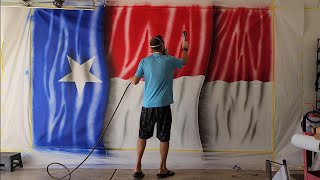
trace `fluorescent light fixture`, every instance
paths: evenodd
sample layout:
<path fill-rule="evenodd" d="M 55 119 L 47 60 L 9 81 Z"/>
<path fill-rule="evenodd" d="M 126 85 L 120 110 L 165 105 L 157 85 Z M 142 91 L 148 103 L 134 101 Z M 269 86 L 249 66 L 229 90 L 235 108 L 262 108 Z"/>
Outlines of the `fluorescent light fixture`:
<path fill-rule="evenodd" d="M 27 7 L 31 6 L 30 5 L 29 0 L 23 0 L 21 1 L 20 2 L 20 3 Z"/>
<path fill-rule="evenodd" d="M 62 8 L 63 7 L 63 3 L 66 1 L 62 0 L 53 0 L 52 3 L 58 8 Z"/>

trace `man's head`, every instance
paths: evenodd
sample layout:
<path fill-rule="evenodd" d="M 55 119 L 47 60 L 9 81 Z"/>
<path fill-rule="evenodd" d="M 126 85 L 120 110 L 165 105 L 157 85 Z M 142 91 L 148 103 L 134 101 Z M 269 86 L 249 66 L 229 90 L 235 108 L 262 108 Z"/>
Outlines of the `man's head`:
<path fill-rule="evenodd" d="M 158 35 L 154 37 L 150 40 L 150 46 L 153 52 L 158 52 L 162 54 L 164 54 L 165 50 L 165 47 L 164 42 L 161 36 L 162 35 Z"/>

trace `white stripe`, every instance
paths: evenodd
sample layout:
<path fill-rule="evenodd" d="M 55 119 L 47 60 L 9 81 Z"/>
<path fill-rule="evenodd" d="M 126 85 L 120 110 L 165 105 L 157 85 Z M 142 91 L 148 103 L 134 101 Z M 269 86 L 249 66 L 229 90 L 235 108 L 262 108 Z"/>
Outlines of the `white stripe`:
<path fill-rule="evenodd" d="M 216 81 L 214 82 L 208 82 L 204 84 L 201 94 L 199 108 L 199 122 L 201 139 L 205 150 L 228 150 L 239 151 L 243 150 L 250 151 L 272 151 L 272 83 L 270 82 L 266 83 L 258 81 L 248 82 L 242 81 L 238 82 L 228 83 L 221 81 Z"/>
<path fill-rule="evenodd" d="M 200 150 L 202 149 L 200 141 L 198 122 L 198 100 L 202 84 L 204 80 L 204 76 L 196 76 L 194 77 L 182 77 L 174 80 L 174 100 L 175 102 L 172 106 L 172 115 L 173 119 L 171 131 L 171 142 L 170 147 L 174 149 L 187 149 Z M 107 148 L 135 148 L 138 136 L 139 122 L 142 104 L 144 82 L 140 82 L 137 86 L 130 86 L 110 126 L 104 139 L 106 149 Z M 129 82 L 125 80 L 117 78 L 112 78 L 110 81 L 110 88 L 109 101 L 107 115 L 105 119 L 106 124 L 108 122 L 124 91 Z M 159 148 L 159 142 L 156 138 L 154 133 L 154 137 L 148 141 L 148 148 Z"/>

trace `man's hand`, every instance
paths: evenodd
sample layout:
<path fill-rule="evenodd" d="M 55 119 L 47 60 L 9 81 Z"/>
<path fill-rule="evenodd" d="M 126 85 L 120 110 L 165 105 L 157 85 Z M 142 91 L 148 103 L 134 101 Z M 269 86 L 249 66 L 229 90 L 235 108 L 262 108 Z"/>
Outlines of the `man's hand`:
<path fill-rule="evenodd" d="M 130 82 L 134 85 L 138 84 L 141 78 L 137 76 L 133 76 L 129 78 Z"/>
<path fill-rule="evenodd" d="M 187 41 L 183 41 L 182 46 L 182 57 L 183 63 L 185 66 L 188 62 L 188 50 L 189 46 Z"/>
<path fill-rule="evenodd" d="M 319 133 L 314 136 L 316 140 L 320 140 L 320 134 Z"/>
<path fill-rule="evenodd" d="M 183 41 L 182 45 L 182 49 L 188 49 L 189 47 L 188 42 L 187 41 Z"/>

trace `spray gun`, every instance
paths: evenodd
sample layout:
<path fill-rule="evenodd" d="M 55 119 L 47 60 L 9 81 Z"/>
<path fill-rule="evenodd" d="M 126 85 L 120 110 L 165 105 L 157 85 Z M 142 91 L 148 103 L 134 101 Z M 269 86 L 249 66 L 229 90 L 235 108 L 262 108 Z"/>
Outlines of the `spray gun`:
<path fill-rule="evenodd" d="M 185 31 L 183 31 L 183 35 L 185 43 L 187 40 L 187 32 Z M 182 49 L 188 51 L 188 47 L 184 48 Z"/>
<path fill-rule="evenodd" d="M 187 41 L 187 32 L 185 31 L 183 31 L 184 41 Z"/>

